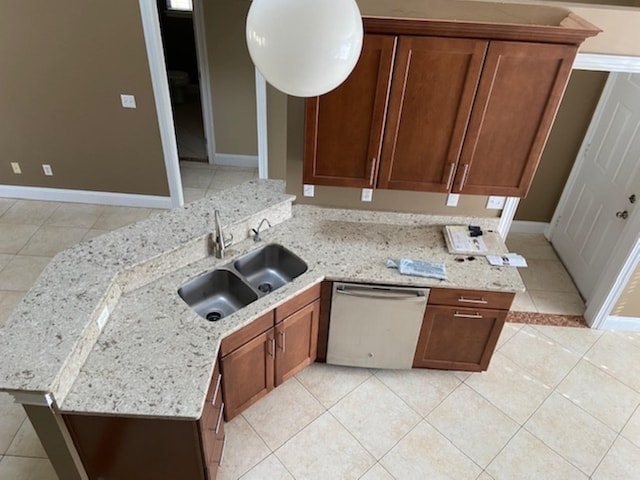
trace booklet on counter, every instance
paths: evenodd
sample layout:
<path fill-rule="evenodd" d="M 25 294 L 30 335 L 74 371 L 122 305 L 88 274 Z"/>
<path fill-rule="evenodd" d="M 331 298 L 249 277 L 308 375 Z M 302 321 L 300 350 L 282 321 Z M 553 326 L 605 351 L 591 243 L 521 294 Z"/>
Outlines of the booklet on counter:
<path fill-rule="evenodd" d="M 481 236 L 475 237 L 470 237 L 468 228 L 465 226 L 444 226 L 444 236 L 449 252 L 453 254 L 468 254 L 485 255 L 488 251 L 486 244 Z"/>
<path fill-rule="evenodd" d="M 523 267 L 527 267 L 527 263 L 525 258 L 519 254 L 513 253 L 509 253 L 501 255 L 489 255 L 486 257 L 489 263 L 493 266 L 502 266 Z"/>

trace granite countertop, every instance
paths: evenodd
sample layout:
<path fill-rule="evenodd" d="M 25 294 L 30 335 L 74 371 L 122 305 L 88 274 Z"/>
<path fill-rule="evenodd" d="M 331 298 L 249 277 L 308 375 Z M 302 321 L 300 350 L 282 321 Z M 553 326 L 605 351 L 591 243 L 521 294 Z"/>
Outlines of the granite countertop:
<path fill-rule="evenodd" d="M 111 415 L 135 415 L 195 419 L 200 416 L 221 339 L 309 287 L 325 279 L 403 285 L 477 289 L 500 291 L 516 291 L 525 289 L 516 269 L 491 267 L 483 258 L 459 263 L 447 252 L 442 233 L 442 224 L 480 223 L 485 230 L 497 229 L 497 220 L 328 209 L 309 206 L 294 206 L 292 218 L 264 231 L 261 246 L 245 239 L 227 250 L 227 258 L 221 260 L 210 256 L 180 268 L 122 295 L 106 326 L 61 405 L 62 411 Z M 307 262 L 309 269 L 289 284 L 261 298 L 219 322 L 208 322 L 197 315 L 177 295 L 178 288 L 191 278 L 232 261 L 236 257 L 269 243 L 282 244 Z M 404 257 L 446 263 L 448 281 L 400 275 L 397 270 L 386 268 L 386 260 Z M 493 252 L 503 254 L 507 250 L 495 233 L 484 236 Z"/>
<path fill-rule="evenodd" d="M 525 288 L 516 269 L 491 267 L 483 258 L 459 263 L 446 250 L 441 227 L 445 224 L 480 224 L 486 232 L 497 229 L 498 220 L 329 209 L 307 206 L 292 206 L 293 196 L 285 194 L 282 181 L 253 181 L 175 210 L 155 214 L 148 219 L 79 244 L 57 255 L 0 330 L 0 347 L 4 361 L 0 365 L 0 390 L 39 397 L 49 394 L 61 411 L 83 413 L 199 419 L 221 339 L 323 279 L 419 286 L 434 286 L 502 291 L 521 291 Z M 247 236 L 264 217 L 274 226 L 262 232 L 263 244 L 278 242 L 305 260 L 309 267 L 306 272 L 287 285 L 263 297 L 219 322 L 206 322 L 181 300 L 176 291 L 189 279 L 232 261 L 236 257 L 259 247 Z M 448 281 L 405 276 L 385 266 L 387 259 L 412 258 L 446 263 Z M 210 255 L 210 240 L 214 209 L 220 209 L 226 234 L 232 233 L 236 241 L 223 260 Z M 495 233 L 484 236 L 493 253 L 505 253 L 507 248 Z"/>

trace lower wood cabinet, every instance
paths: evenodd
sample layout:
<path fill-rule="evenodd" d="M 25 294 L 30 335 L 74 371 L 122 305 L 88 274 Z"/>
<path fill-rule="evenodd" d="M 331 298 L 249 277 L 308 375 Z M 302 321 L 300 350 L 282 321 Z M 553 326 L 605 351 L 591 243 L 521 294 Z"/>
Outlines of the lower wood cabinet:
<path fill-rule="evenodd" d="M 429 368 L 471 371 L 482 371 L 487 369 L 494 351 L 514 295 L 513 293 L 489 292 L 448 289 L 432 289 L 417 345 L 413 366 L 419 368 Z"/>
<path fill-rule="evenodd" d="M 216 367 L 201 418 L 197 421 L 142 417 L 122 417 L 95 415 L 62 414 L 89 479 L 93 480 L 112 479 L 128 479 L 145 480 L 176 479 L 211 480 L 215 478 L 218 467 L 223 458 L 225 444 L 222 397 L 220 389 L 221 379 Z"/>
<path fill-rule="evenodd" d="M 220 354 L 220 363 L 223 375 L 223 389 L 225 409 L 225 420 L 230 420 L 268 393 L 272 389 L 285 381 L 316 360 L 317 352 L 318 327 L 320 308 L 320 285 L 316 285 L 237 332 L 222 340 Z"/>

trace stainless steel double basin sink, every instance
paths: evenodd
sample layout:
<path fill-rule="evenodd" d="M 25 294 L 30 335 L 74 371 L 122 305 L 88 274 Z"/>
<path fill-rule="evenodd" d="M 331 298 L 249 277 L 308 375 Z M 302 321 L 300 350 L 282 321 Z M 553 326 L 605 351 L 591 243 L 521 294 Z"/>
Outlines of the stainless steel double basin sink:
<path fill-rule="evenodd" d="M 201 316 L 210 321 L 216 321 L 228 316 L 238 310 L 288 283 L 306 271 L 308 267 L 304 261 L 281 245 L 275 244 L 269 244 L 244 255 L 232 262 L 214 270 L 203 274 L 191 280 L 182 286 L 178 291 L 179 296 Z"/>

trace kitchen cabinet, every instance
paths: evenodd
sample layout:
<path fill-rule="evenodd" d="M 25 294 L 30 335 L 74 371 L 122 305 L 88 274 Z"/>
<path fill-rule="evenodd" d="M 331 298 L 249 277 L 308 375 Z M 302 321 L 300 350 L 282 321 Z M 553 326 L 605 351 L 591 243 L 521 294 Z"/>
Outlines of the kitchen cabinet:
<path fill-rule="evenodd" d="M 223 393 L 225 408 L 225 420 L 230 420 L 264 396 L 270 391 L 316 360 L 320 303 L 320 283 L 305 291 L 226 338 L 221 342 L 220 361 L 223 377 Z"/>
<path fill-rule="evenodd" d="M 544 35 L 534 35 L 535 27 L 524 32 L 516 27 L 512 33 L 506 26 L 492 39 L 490 30 L 467 32 L 468 25 L 459 25 L 459 38 L 452 37 L 452 31 L 442 30 L 445 35 L 416 34 L 419 29 L 408 29 L 411 35 L 388 33 L 394 29 L 402 33 L 402 21 L 391 22 L 385 27 L 384 19 L 377 19 L 377 29 L 388 34 L 367 33 L 360 61 L 345 83 L 328 94 L 306 100 L 305 152 L 303 183 L 308 184 L 490 195 L 525 196 L 529 189 L 571 71 L 572 64 L 582 39 L 550 36 L 547 44 Z"/>
<path fill-rule="evenodd" d="M 472 371 L 482 371 L 487 369 L 505 321 L 508 311 L 513 300 L 514 294 L 505 292 L 491 292 L 449 289 L 431 289 L 429 299 L 416 349 L 413 366 L 417 368 L 430 368 Z"/>
<path fill-rule="evenodd" d="M 355 68 L 348 78 L 340 87 L 325 95 L 309 99 L 306 108 L 306 134 L 304 175 L 305 183 L 363 188 L 374 188 L 376 180 L 391 78 L 392 65 L 396 41 L 395 36 L 379 35 L 365 35 L 361 56 Z"/>
<path fill-rule="evenodd" d="M 209 480 L 214 479 L 223 457 L 225 443 L 222 396 L 220 391 L 221 379 L 216 365 L 201 418 L 195 421 L 142 417 L 123 417 L 100 415 L 63 414 L 63 417 L 89 479 L 120 478 L 150 479 L 167 478 L 183 478 Z"/>

